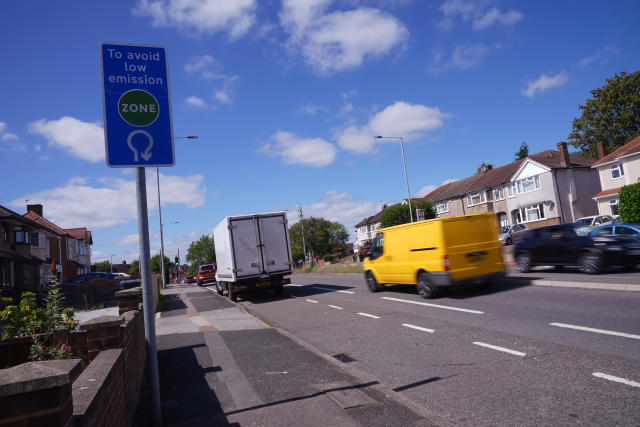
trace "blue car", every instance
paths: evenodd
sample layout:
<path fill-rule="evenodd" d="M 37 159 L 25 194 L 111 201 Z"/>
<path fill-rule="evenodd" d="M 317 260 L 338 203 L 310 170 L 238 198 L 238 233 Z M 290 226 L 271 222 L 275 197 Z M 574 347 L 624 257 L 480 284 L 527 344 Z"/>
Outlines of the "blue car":
<path fill-rule="evenodd" d="M 606 225 L 596 228 L 590 232 L 589 236 L 592 237 L 599 236 L 618 235 L 622 235 L 626 236 L 633 237 L 640 240 L 640 224 L 630 224 L 616 223 Z"/>

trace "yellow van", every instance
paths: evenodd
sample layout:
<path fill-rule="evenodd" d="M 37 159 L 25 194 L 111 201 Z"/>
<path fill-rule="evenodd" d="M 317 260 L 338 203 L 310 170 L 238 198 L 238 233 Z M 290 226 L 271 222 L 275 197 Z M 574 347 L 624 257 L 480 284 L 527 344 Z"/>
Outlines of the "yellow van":
<path fill-rule="evenodd" d="M 502 246 L 498 238 L 495 214 L 486 213 L 421 221 L 380 229 L 372 242 L 370 253 L 363 263 L 366 281 L 371 292 L 378 292 L 383 284 L 416 284 L 418 292 L 424 298 L 433 298 L 440 288 L 460 284 L 482 283 L 504 275 L 504 266 L 501 252 Z"/>

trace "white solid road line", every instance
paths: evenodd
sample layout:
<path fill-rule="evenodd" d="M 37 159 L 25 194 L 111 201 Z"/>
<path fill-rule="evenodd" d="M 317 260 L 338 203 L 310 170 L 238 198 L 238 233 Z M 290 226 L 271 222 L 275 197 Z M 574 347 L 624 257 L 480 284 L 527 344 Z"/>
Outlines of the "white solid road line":
<path fill-rule="evenodd" d="M 375 315 L 370 314 L 361 312 L 359 312 L 356 314 L 363 316 L 372 318 L 376 319 L 380 319 L 380 317 Z"/>
<path fill-rule="evenodd" d="M 387 300 L 407 303 L 426 306 L 445 309 L 458 311 L 476 314 L 485 314 L 482 311 L 466 309 L 441 305 L 434 304 L 416 301 L 402 299 L 387 297 L 380 297 L 383 299 Z"/>
<path fill-rule="evenodd" d="M 620 332 L 599 329 L 581 326 L 561 323 L 551 323 L 548 325 L 579 330 L 591 332 L 611 335 L 635 339 L 640 339 L 640 335 L 637 335 Z"/>
<path fill-rule="evenodd" d="M 316 303 L 317 305 L 318 301 L 310 299 L 306 299 L 306 301 L 313 303 Z"/>
<path fill-rule="evenodd" d="M 640 383 L 622 378 L 602 373 L 596 372 L 597 373 L 593 373 L 593 376 L 606 379 L 612 381 L 621 383 L 635 387 L 639 387 L 640 389 Z"/>
<path fill-rule="evenodd" d="M 338 306 L 332 305 L 328 305 L 329 307 L 340 310 L 343 310 L 343 308 Z"/>
<path fill-rule="evenodd" d="M 401 325 L 409 328 L 418 330 L 430 333 L 432 333 L 435 331 L 432 329 L 430 329 L 413 325 L 409 324 L 403 324 Z"/>
<path fill-rule="evenodd" d="M 351 291 L 340 290 L 318 286 L 311 286 L 315 289 L 325 290 L 334 292 L 338 292 L 351 294 L 355 293 Z"/>
<path fill-rule="evenodd" d="M 526 356 L 526 353 L 521 352 L 489 344 L 481 342 L 473 342 L 473 344 L 484 347 L 516 355 L 521 356 Z"/>

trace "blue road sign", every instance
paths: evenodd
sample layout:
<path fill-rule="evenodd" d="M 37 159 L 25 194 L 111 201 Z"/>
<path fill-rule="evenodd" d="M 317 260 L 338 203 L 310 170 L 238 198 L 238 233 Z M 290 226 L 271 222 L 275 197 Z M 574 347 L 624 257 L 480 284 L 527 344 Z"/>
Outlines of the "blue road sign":
<path fill-rule="evenodd" d="M 144 45 L 107 43 L 101 43 L 100 48 L 103 94 L 103 105 L 105 140 L 106 162 L 109 167 L 132 167 L 173 166 L 175 162 L 168 68 L 166 51 L 165 47 Z"/>

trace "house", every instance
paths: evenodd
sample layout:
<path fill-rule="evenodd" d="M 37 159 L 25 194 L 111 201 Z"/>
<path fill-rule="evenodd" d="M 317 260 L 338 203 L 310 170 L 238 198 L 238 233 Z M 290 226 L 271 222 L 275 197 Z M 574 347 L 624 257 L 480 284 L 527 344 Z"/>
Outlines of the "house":
<path fill-rule="evenodd" d="M 126 260 L 123 260 L 121 264 L 112 264 L 112 269 L 114 273 L 120 273 L 129 274 L 130 265 L 128 264 L 127 264 Z"/>
<path fill-rule="evenodd" d="M 497 168 L 488 165 L 479 169 L 475 175 L 440 186 L 424 197 L 433 203 L 439 217 L 444 217 L 487 212 L 495 213 L 498 224 L 503 225 L 526 223 L 531 228 L 562 222 L 572 222 L 581 217 L 596 214 L 598 209 L 589 195 L 599 192 L 600 184 L 591 167 L 596 160 L 569 153 L 566 143 L 562 142 L 557 145 L 558 150 L 547 150 Z"/>
<path fill-rule="evenodd" d="M 47 256 L 46 263 L 49 268 L 53 262 L 57 266 L 58 272 L 58 280 L 65 281 L 78 275 L 91 272 L 91 253 L 92 237 L 91 232 L 84 228 L 63 229 L 47 219 L 43 217 L 43 207 L 40 203 L 32 205 L 27 205 L 27 213 L 23 214 L 25 218 L 39 225 L 46 231 L 45 246 L 44 251 Z"/>
<path fill-rule="evenodd" d="M 618 198 L 619 192 L 622 186 L 639 182 L 640 178 L 640 135 L 609 154 L 605 155 L 603 142 L 598 142 L 598 159 L 591 167 L 597 170 L 602 190 L 592 197 L 597 203 L 599 214 L 618 215 Z"/>
<path fill-rule="evenodd" d="M 356 231 L 356 239 L 353 244 L 353 253 L 358 252 L 359 248 L 364 244 L 369 241 L 375 236 L 377 231 L 381 226 L 381 216 L 384 211 L 388 206 L 385 204 L 379 212 L 372 216 L 363 219 L 362 221 L 355 225 Z"/>
<path fill-rule="evenodd" d="M 39 283 L 39 269 L 42 261 L 31 254 L 32 242 L 38 242 L 38 233 L 42 231 L 42 227 L 7 208 L 0 206 L 0 288 L 29 289 L 33 290 L 37 288 Z"/>

